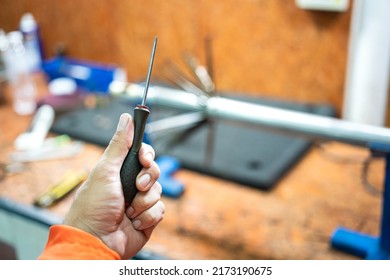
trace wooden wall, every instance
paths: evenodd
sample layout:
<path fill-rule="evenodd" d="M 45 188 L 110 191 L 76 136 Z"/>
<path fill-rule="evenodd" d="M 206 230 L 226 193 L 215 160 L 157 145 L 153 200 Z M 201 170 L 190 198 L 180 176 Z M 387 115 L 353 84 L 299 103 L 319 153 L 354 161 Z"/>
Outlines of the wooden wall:
<path fill-rule="evenodd" d="M 0 0 L 0 28 L 9 31 L 17 28 L 19 19 L 24 12 L 31 12 L 40 23 L 46 57 L 52 56 L 56 45 L 60 42 L 64 44 L 69 56 L 108 63 L 116 63 L 126 68 L 129 81 L 145 79 L 153 38 L 157 34 L 159 38 L 153 77 L 158 79 L 163 63 L 167 60 L 171 60 L 184 68 L 182 56 L 186 52 L 192 53 L 205 63 L 205 38 L 211 38 L 215 81 L 218 89 L 224 91 L 231 91 L 285 100 L 301 102 L 329 103 L 335 105 L 340 115 L 342 107 L 351 10 L 342 13 L 324 12 L 302 10 L 297 7 L 294 0 L 221 0 L 217 1 L 201 0 L 69 0 L 54 1 L 50 0 Z"/>

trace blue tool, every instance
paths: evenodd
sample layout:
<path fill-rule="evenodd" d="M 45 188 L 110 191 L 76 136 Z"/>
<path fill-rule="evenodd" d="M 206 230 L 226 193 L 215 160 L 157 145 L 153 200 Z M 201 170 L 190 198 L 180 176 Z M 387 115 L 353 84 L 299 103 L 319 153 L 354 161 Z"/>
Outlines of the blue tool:
<path fill-rule="evenodd" d="M 180 163 L 176 158 L 169 156 L 160 156 L 155 160 L 160 169 L 160 176 L 159 180 L 158 180 L 162 187 L 162 194 L 168 197 L 179 198 L 183 193 L 185 189 L 183 183 L 176 179 L 172 178 L 173 173 L 177 171 L 180 167 Z"/>
<path fill-rule="evenodd" d="M 385 144 L 371 144 L 370 147 L 373 152 L 379 153 L 386 158 L 386 162 L 385 177 L 383 198 L 382 211 L 381 230 L 379 236 L 374 236 L 368 235 L 342 228 L 337 228 L 333 234 L 331 242 L 333 247 L 351 254 L 367 259 L 375 260 L 386 259 L 390 259 L 390 146 Z"/>

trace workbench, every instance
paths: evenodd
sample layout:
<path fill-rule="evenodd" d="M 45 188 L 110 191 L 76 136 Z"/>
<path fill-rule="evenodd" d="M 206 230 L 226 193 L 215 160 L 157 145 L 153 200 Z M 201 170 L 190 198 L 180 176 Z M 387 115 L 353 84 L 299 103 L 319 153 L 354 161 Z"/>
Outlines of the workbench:
<path fill-rule="evenodd" d="M 307 260 L 316 259 L 356 259 L 356 257 L 336 250 L 330 244 L 332 233 L 339 226 L 369 234 L 379 235 L 382 197 L 373 195 L 366 191 L 361 181 L 362 162 L 370 153 L 366 149 L 336 142 L 327 142 L 325 151 L 314 146 L 305 155 L 277 184 L 271 191 L 264 191 L 188 170 L 181 169 L 174 174 L 175 179 L 182 181 L 186 188 L 184 194 L 178 199 L 163 197 L 166 208 L 165 218 L 156 229 L 144 250 L 169 259 L 299 259 Z M 0 196 L 30 207 L 36 197 L 44 192 L 70 169 L 86 168 L 91 169 L 104 151 L 102 147 L 86 143 L 83 152 L 78 156 L 66 159 L 31 162 L 22 173 L 10 175 L 0 182 Z M 12 109 L 9 96 L 6 96 L 4 104 L 0 105 L 0 162 L 8 162 L 15 138 L 29 127 L 32 116 L 18 116 Z M 372 184 L 382 188 L 384 176 L 384 158 L 374 160 L 370 166 L 369 179 Z M 69 208 L 75 191 L 60 202 L 46 210 L 62 218 Z"/>

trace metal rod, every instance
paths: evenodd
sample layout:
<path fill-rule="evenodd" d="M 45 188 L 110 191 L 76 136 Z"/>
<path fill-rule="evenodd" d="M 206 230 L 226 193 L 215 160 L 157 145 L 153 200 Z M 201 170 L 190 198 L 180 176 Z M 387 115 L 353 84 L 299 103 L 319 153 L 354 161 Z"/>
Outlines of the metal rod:
<path fill-rule="evenodd" d="M 209 95 L 213 95 L 215 88 L 214 84 L 206 68 L 198 62 L 198 60 L 190 54 L 186 53 L 184 57 L 186 63 L 193 74 L 197 79 L 201 85 L 204 91 Z"/>
<path fill-rule="evenodd" d="M 316 138 L 329 139 L 367 147 L 370 143 L 381 143 L 390 145 L 390 129 L 368 125 L 312 114 L 282 109 L 261 105 L 257 105 L 245 102 L 237 101 L 225 98 L 210 98 L 207 104 L 207 116 L 237 121 L 274 128 L 281 129 L 285 131 L 295 132 Z"/>
<path fill-rule="evenodd" d="M 301 134 L 314 138 L 319 138 L 329 140 L 333 140 L 366 147 L 374 143 L 379 143 L 390 145 L 390 129 L 386 128 L 352 122 L 329 117 L 283 109 L 262 105 L 239 101 L 221 97 L 211 97 L 206 100 L 201 100 L 194 95 L 181 90 L 174 90 L 159 86 L 152 86 L 150 90 L 149 102 L 157 105 L 168 106 L 188 110 L 199 111 L 203 111 L 208 118 L 212 118 L 236 121 L 269 128 Z M 139 98 L 141 86 L 130 84 L 127 90 L 127 98 Z"/>
<path fill-rule="evenodd" d="M 155 54 L 156 50 L 157 40 L 157 35 L 154 39 L 154 41 L 152 49 L 152 54 L 151 54 L 149 66 L 146 80 L 146 84 L 145 87 L 142 101 L 141 105 L 144 106 L 146 105 L 146 100 L 149 86 L 150 82 L 151 73 L 152 71 Z"/>
<path fill-rule="evenodd" d="M 193 127 L 206 119 L 202 112 L 190 112 L 161 119 L 148 123 L 146 126 L 145 132 L 150 134 L 157 133 L 169 133 L 176 130 L 182 130 L 187 129 Z"/>
<path fill-rule="evenodd" d="M 207 93 L 193 83 L 183 75 L 183 73 L 176 68 L 172 63 L 167 63 L 164 71 L 165 75 L 164 75 L 167 80 L 185 91 L 195 94 L 199 96 L 209 97 Z"/>
<path fill-rule="evenodd" d="M 213 57 L 212 44 L 212 38 L 210 35 L 206 37 L 205 42 L 205 46 L 206 62 L 206 66 L 210 77 L 213 82 L 214 86 L 214 90 L 216 87 L 215 82 Z"/>
<path fill-rule="evenodd" d="M 203 106 L 207 103 L 208 97 L 200 98 L 196 95 L 182 90 L 159 86 L 152 85 L 149 89 L 148 103 L 151 104 L 168 107 L 180 109 L 193 111 L 197 111 L 202 110 Z M 144 89 L 144 85 L 131 83 L 126 87 L 125 92 L 120 91 L 121 87 L 117 86 L 111 89 L 111 94 L 120 97 L 134 101 L 137 101 L 142 98 L 142 94 Z M 118 91 L 115 91 L 117 87 Z"/>

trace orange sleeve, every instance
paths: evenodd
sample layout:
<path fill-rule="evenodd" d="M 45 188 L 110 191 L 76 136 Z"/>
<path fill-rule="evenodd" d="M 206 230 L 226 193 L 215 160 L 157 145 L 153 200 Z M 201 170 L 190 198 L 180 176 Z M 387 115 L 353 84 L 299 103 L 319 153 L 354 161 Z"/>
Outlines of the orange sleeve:
<path fill-rule="evenodd" d="M 44 250 L 38 259 L 43 260 L 111 260 L 120 259 L 119 254 L 109 248 L 98 238 L 88 233 L 73 227 L 64 225 L 55 225 L 50 228 L 48 241 Z"/>

